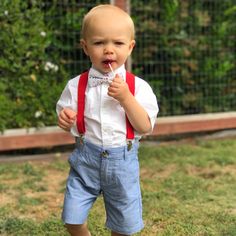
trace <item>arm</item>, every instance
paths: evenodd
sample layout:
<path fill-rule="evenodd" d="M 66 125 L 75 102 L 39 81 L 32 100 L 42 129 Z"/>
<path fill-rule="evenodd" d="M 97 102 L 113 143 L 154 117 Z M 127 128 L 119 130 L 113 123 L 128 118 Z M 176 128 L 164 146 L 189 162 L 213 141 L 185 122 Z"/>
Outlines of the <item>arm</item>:
<path fill-rule="evenodd" d="M 58 117 L 58 126 L 66 131 L 70 131 L 75 122 L 76 118 L 76 103 L 73 101 L 75 100 L 73 96 L 74 93 L 78 92 L 73 90 L 76 88 L 73 84 L 69 83 L 71 81 L 69 81 L 63 91 L 58 101 L 56 106 L 56 110 Z"/>
<path fill-rule="evenodd" d="M 125 111 L 131 124 L 138 133 L 143 134 L 150 132 L 152 128 L 151 123 L 149 117 L 147 113 L 144 109 L 138 102 L 129 90 L 127 83 L 121 79 L 117 74 L 113 81 L 110 85 L 108 89 L 108 95 L 118 100 Z"/>

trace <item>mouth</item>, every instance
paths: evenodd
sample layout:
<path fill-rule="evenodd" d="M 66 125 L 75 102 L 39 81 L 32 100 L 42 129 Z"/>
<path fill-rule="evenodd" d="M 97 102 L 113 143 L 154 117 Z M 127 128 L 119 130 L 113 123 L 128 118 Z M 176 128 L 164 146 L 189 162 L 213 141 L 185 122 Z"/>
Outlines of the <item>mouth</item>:
<path fill-rule="evenodd" d="M 106 60 L 104 60 L 101 62 L 107 66 L 109 66 L 109 64 L 111 64 L 116 61 L 108 59 Z"/>

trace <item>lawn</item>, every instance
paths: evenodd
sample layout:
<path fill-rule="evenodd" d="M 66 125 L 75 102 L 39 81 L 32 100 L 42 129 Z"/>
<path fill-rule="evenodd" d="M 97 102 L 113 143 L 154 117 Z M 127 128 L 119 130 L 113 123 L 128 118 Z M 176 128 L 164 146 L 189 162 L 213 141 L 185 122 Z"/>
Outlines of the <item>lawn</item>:
<path fill-rule="evenodd" d="M 192 235 L 201 236 L 205 235 L 236 236 L 236 140 L 232 139 L 210 140 L 197 139 L 189 144 L 180 142 L 160 144 L 148 143 L 142 143 L 139 153 L 141 170 L 141 184 L 143 199 L 143 215 L 145 223 L 145 229 L 140 233 L 135 235 L 150 236 L 188 236 Z M 9 163 L 0 163 L 0 235 L 35 236 L 53 235 L 58 236 L 67 235 L 60 218 L 66 179 L 69 167 L 66 160 L 58 155 L 51 161 L 33 161 Z M 104 227 L 105 216 L 102 198 L 99 197 L 90 214 L 88 223 L 93 236 L 106 236 L 110 233 Z"/>

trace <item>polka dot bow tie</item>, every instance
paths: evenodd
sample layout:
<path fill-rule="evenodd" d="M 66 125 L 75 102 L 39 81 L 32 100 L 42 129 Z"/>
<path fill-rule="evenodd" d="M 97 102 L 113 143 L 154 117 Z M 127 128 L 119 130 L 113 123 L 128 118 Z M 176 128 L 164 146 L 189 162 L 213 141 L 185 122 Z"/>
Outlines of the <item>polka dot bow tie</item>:
<path fill-rule="evenodd" d="M 110 84 L 112 82 L 113 78 L 114 77 L 112 77 L 107 74 L 108 75 L 101 76 L 93 75 L 89 75 L 88 83 L 89 87 L 94 87 L 98 86 L 102 84 Z"/>
<path fill-rule="evenodd" d="M 94 87 L 98 86 L 102 84 L 108 84 L 108 85 L 113 81 L 114 77 L 114 73 L 112 72 L 111 72 L 104 74 L 100 73 L 100 72 L 93 68 L 91 68 L 89 72 L 88 83 L 89 87 Z M 121 77 L 124 81 L 124 77 L 122 73 L 122 72 L 118 73 L 119 77 Z"/>

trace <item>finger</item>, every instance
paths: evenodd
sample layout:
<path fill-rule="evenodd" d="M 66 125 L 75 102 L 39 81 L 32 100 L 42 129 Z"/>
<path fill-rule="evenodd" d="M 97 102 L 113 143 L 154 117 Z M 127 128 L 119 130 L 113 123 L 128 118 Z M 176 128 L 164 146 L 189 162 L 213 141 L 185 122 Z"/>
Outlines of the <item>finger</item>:
<path fill-rule="evenodd" d="M 116 74 L 115 77 L 117 79 L 121 79 L 122 81 L 122 77 L 118 74 Z"/>
<path fill-rule="evenodd" d="M 110 88 L 112 88 L 117 89 L 121 87 L 122 83 L 121 82 L 117 82 L 115 81 L 111 83 L 109 87 Z"/>
<path fill-rule="evenodd" d="M 61 119 L 69 121 L 70 119 L 70 117 L 68 117 L 66 112 L 64 108 L 60 113 L 59 116 Z"/>
<path fill-rule="evenodd" d="M 76 118 L 72 118 L 68 117 L 66 113 L 65 112 L 61 112 L 59 116 L 60 119 L 66 121 L 68 123 L 74 123 L 75 119 Z"/>
<path fill-rule="evenodd" d="M 121 83 L 123 80 L 119 77 L 115 77 L 112 82 L 113 83 Z"/>
<path fill-rule="evenodd" d="M 112 86 L 108 88 L 108 92 L 111 93 L 115 94 L 116 93 L 119 91 L 118 87 L 114 86 Z"/>
<path fill-rule="evenodd" d="M 59 127 L 66 131 L 70 131 L 70 128 L 63 126 L 59 125 Z"/>
<path fill-rule="evenodd" d="M 59 122 L 58 121 L 58 125 L 59 127 L 64 129 L 69 127 L 69 126 L 63 123 Z"/>
<path fill-rule="evenodd" d="M 67 127 L 71 127 L 73 123 L 72 124 L 69 120 L 69 122 L 59 117 L 58 122 L 59 126 L 62 127 L 60 126 Z"/>
<path fill-rule="evenodd" d="M 115 95 L 116 94 L 109 92 L 108 93 L 107 92 L 108 96 L 113 97 L 114 99 Z"/>
<path fill-rule="evenodd" d="M 67 125 L 59 121 L 58 122 L 58 126 L 63 129 L 65 130 L 69 130 L 70 129 L 70 125 Z"/>
<path fill-rule="evenodd" d="M 66 108 L 64 109 L 63 110 L 64 114 L 70 119 L 75 119 L 76 117 L 76 112 L 70 109 Z"/>
<path fill-rule="evenodd" d="M 107 95 L 108 93 L 108 96 L 115 98 L 120 94 L 116 91 L 110 90 L 112 91 L 108 91 Z"/>

